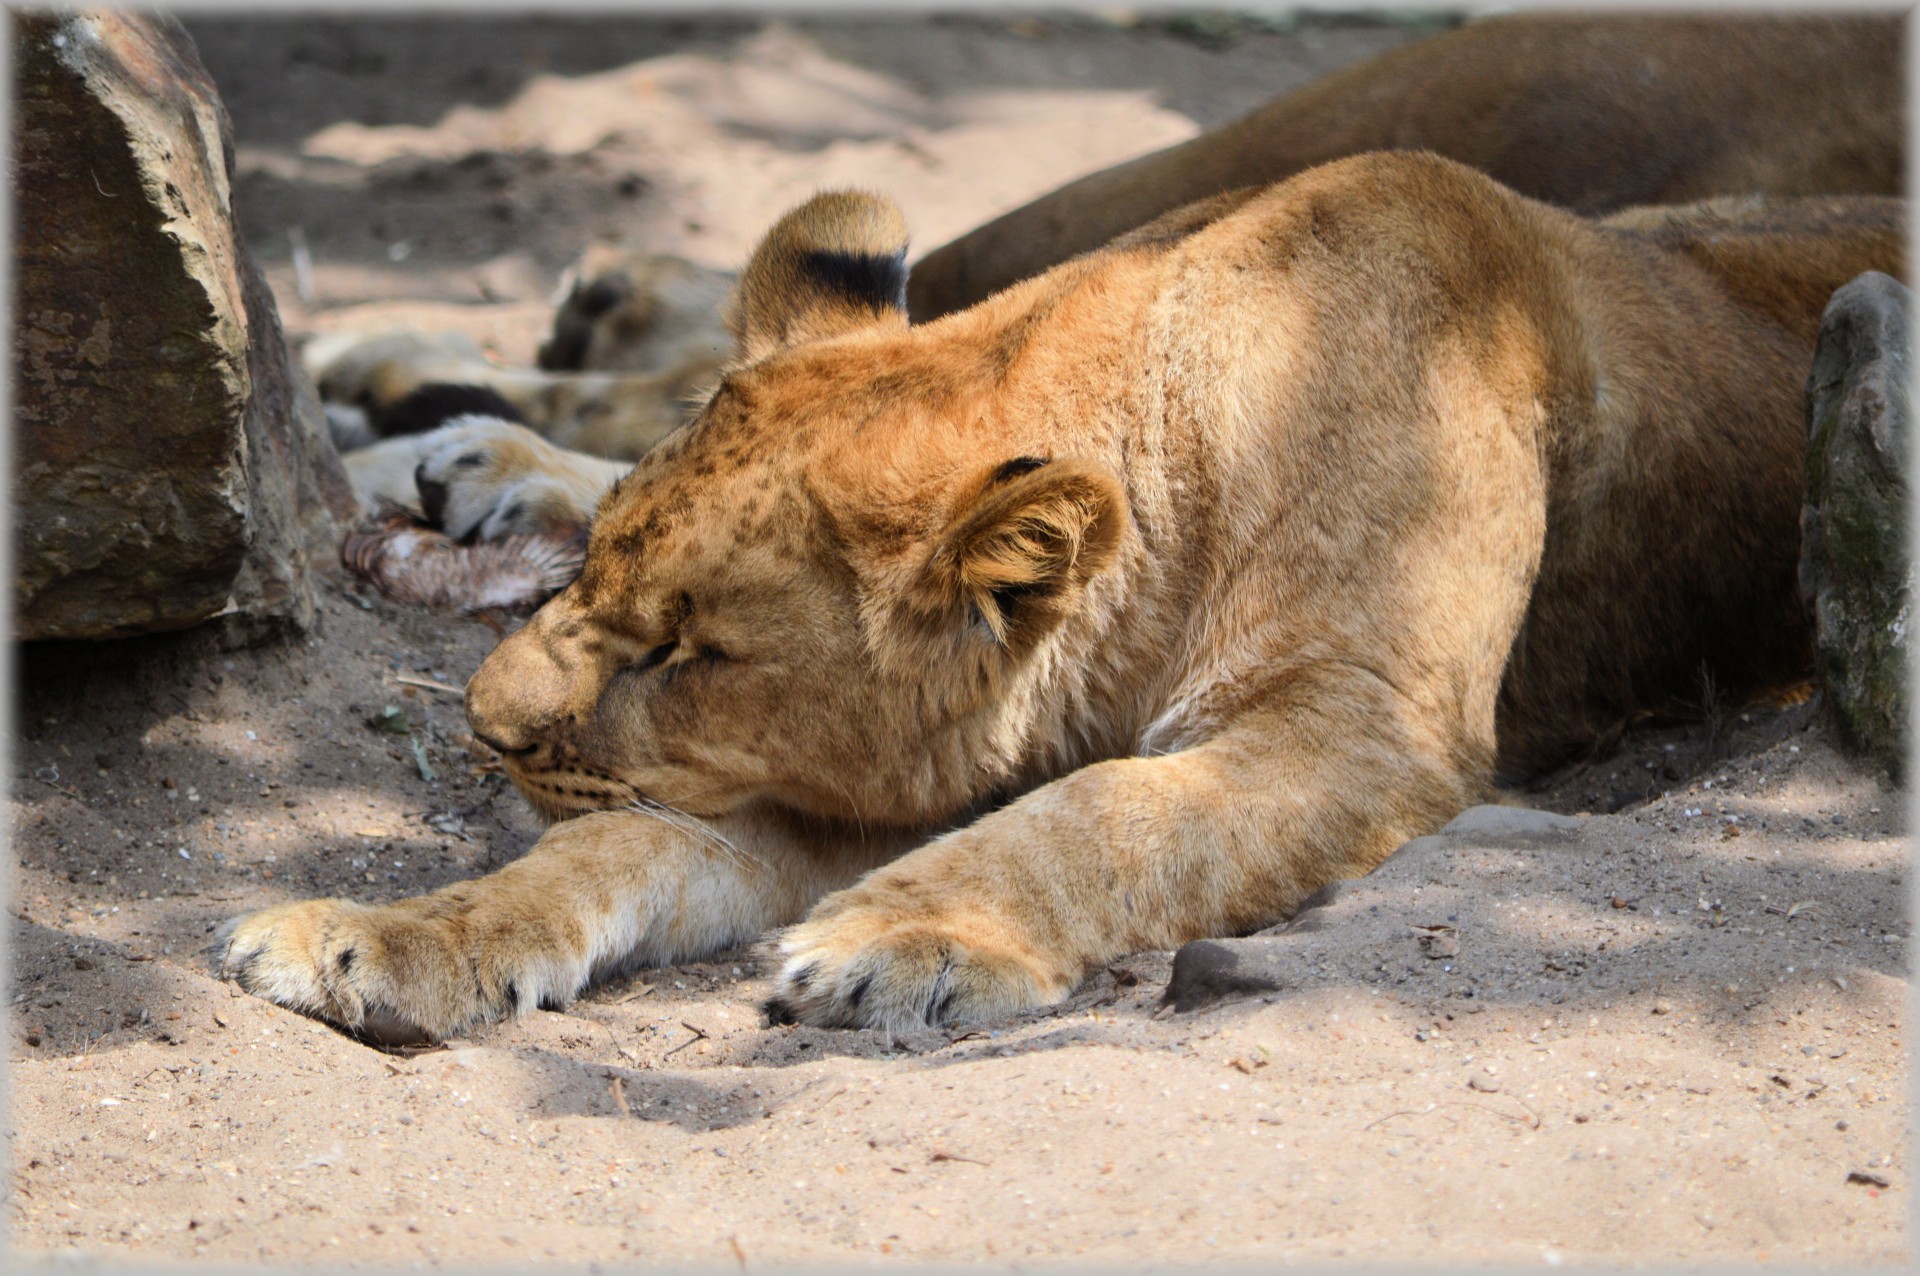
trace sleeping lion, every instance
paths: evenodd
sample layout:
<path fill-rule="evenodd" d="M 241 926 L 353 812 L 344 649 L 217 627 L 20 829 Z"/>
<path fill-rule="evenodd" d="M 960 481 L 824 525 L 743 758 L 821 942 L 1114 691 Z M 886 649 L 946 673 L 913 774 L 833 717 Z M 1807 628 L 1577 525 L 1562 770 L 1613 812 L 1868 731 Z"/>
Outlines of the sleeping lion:
<path fill-rule="evenodd" d="M 1904 14 L 1539 14 L 1535 12 L 1476 21 L 1331 73 L 1189 141 L 1075 180 L 930 252 L 912 269 L 907 308 L 916 323 L 961 309 L 1180 206 L 1230 189 L 1264 186 L 1335 158 L 1382 149 L 1425 149 L 1475 167 L 1523 194 L 1586 214 L 1727 195 L 1899 194 L 1904 182 Z M 634 461 L 698 409 L 728 355 L 717 317 L 730 280 L 672 256 L 594 249 L 581 263 L 535 368 L 499 368 L 467 340 L 409 332 L 329 337 L 308 347 L 307 363 L 332 404 L 369 415 L 376 436 L 404 435 L 448 417 L 484 385 L 498 407 L 562 448 L 621 461 Z M 449 533 L 486 539 L 522 533 L 566 535 L 585 518 L 575 493 L 603 491 L 622 469 L 554 457 L 529 444 L 540 460 L 477 449 L 512 492 L 465 513 Z M 470 439 L 394 437 L 346 456 L 348 470 L 368 509 L 397 505 L 425 515 L 413 477 L 422 465 L 434 477 L 477 452 Z"/>
<path fill-rule="evenodd" d="M 1329 880 L 1357 876 L 1483 796 L 1496 770 L 1549 766 L 1633 713 L 1693 697 L 1703 668 L 1734 694 L 1803 678 L 1809 633 L 1793 588 L 1803 467 L 1802 389 L 1822 307 L 1833 289 L 1866 269 L 1903 274 L 1902 204 L 1883 198 L 1718 201 L 1585 221 L 1432 154 L 1384 151 L 1192 205 L 938 322 L 907 322 L 904 224 L 892 204 L 864 194 L 820 195 L 777 223 L 747 263 L 730 316 L 735 353 L 698 417 L 645 456 L 598 505 L 582 574 L 487 659 L 466 689 L 470 722 L 553 826 L 526 856 L 491 875 L 383 906 L 324 899 L 278 905 L 229 923 L 224 961 L 246 989 L 382 1042 L 420 1040 L 569 998 L 608 973 L 697 958 L 783 925 L 772 1018 L 893 1029 L 999 1017 L 1064 999 L 1087 972 L 1122 954 L 1268 926 Z"/>

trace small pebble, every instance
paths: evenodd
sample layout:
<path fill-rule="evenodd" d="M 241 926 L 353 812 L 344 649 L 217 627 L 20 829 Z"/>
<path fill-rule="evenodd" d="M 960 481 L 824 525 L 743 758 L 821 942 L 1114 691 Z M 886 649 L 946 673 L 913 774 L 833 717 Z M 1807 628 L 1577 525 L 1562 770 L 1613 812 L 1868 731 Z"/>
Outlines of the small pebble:
<path fill-rule="evenodd" d="M 1652 1013 L 1656 1015 L 1666 1015 L 1671 1013 L 1673 1008 L 1671 1002 L 1665 999 L 1659 999 L 1654 1002 L 1652 1009 Z"/>

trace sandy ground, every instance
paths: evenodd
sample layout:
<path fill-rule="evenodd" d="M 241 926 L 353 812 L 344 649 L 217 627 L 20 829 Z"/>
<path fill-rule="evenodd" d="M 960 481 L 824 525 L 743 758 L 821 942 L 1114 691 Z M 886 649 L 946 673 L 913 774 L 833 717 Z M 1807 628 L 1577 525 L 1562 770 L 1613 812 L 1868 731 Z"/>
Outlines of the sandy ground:
<path fill-rule="evenodd" d="M 325 893 L 386 900 L 482 872 L 525 850 L 540 828 L 464 730 L 457 688 L 498 638 L 490 627 L 361 598 L 334 574 L 310 641 L 225 652 L 200 635 L 23 653 L 11 801 L 10 1238 L 17 1254 L 244 1264 L 703 1263 L 733 1268 L 902 1258 L 1013 1264 L 1082 1256 L 1115 1264 L 1304 1260 L 1896 1263 L 1909 1257 L 1906 798 L 1835 753 L 1813 704 L 1721 709 L 1699 724 L 1652 731 L 1509 800 L 1588 817 L 1561 837 L 1468 836 L 1421 841 L 1268 945 L 1281 987 L 1182 1013 L 1162 1004 L 1172 954 L 1140 953 L 1096 974 L 1067 1005 L 1012 1022 L 906 1036 L 761 1026 L 765 971 L 750 949 L 606 986 L 563 1013 L 541 1012 L 427 1053 L 388 1056 L 244 995 L 210 975 L 202 945 L 223 918 L 280 899 Z M 900 195 L 927 245 L 1082 171 L 1185 135 L 1318 72 L 1407 38 L 1390 26 L 1317 26 L 1206 47 L 1163 30 L 971 18 L 852 23 L 269 20 L 193 24 L 240 133 L 238 207 L 297 334 L 408 319 L 462 327 L 516 360 L 531 355 L 559 269 L 593 238 L 630 238 L 730 266 L 784 203 L 822 181 L 860 181 Z M 290 259 L 293 227 L 313 260 L 304 287 Z"/>

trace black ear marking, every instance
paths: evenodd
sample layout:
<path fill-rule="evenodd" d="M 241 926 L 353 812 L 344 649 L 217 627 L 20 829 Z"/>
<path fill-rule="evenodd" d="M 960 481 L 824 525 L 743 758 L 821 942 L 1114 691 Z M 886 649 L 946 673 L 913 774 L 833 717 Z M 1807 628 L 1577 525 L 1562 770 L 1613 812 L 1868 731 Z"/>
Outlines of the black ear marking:
<path fill-rule="evenodd" d="M 830 250 L 810 250 L 802 255 L 799 264 L 804 275 L 823 291 L 855 305 L 868 309 L 905 311 L 908 273 L 904 246 L 890 255 L 864 254 Z"/>
<path fill-rule="evenodd" d="M 990 482 L 997 483 L 1004 482 L 1041 468 L 1049 463 L 1048 459 L 1031 457 L 1018 457 L 1002 463 L 993 473 Z"/>

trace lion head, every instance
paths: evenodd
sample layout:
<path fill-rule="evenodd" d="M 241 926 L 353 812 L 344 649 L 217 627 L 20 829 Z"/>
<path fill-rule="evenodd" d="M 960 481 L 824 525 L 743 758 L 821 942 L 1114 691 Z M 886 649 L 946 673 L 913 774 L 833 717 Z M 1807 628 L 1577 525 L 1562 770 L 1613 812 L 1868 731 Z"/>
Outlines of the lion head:
<path fill-rule="evenodd" d="M 1083 620 L 1115 605 L 1114 569 L 1131 526 L 1119 477 L 1103 464 L 1069 454 L 1054 429 L 999 394 L 1009 335 L 988 307 L 931 328 L 909 328 L 904 311 L 906 229 L 896 208 L 875 196 L 828 193 L 779 221 L 749 260 L 728 315 L 737 355 L 699 416 L 645 457 L 599 506 L 581 576 L 490 656 L 468 686 L 469 718 L 537 808 L 554 818 L 647 802 L 709 819 L 763 803 L 814 816 L 925 827 L 993 798 L 1063 745 L 1064 683 L 1085 675 Z"/>

